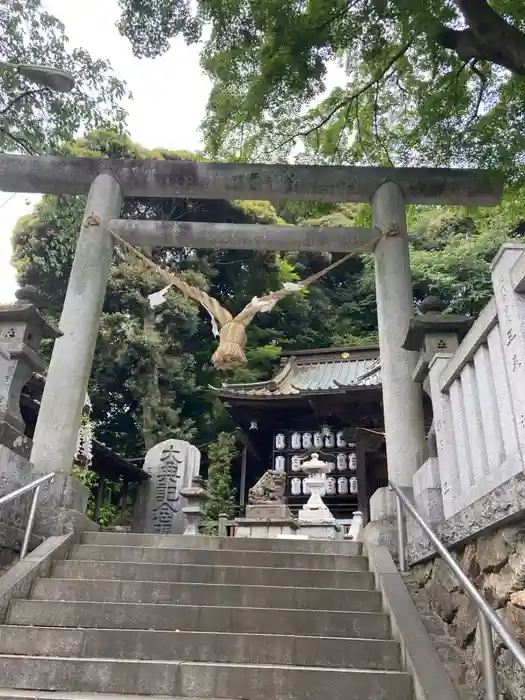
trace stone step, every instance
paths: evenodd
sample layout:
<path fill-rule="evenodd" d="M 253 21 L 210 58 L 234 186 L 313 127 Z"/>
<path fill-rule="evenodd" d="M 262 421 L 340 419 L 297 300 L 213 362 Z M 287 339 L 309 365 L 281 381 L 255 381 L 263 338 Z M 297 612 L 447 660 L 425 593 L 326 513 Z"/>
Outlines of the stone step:
<path fill-rule="evenodd" d="M 388 640 L 351 639 L 323 637 L 257 634 L 235 634 L 219 632 L 174 632 L 146 630 L 76 629 L 49 627 L 22 627 L 3 625 L 0 629 L 0 654 L 13 654 L 17 655 L 104 658 L 138 660 L 170 660 L 219 663 L 249 663 L 331 667 L 343 667 L 382 670 L 400 670 L 400 648 L 396 642 Z"/>
<path fill-rule="evenodd" d="M 109 602 L 223 606 L 267 608 L 293 608 L 298 609 L 382 612 L 381 592 L 369 590 L 349 590 L 317 588 L 302 588 L 267 586 L 248 586 L 190 583 L 173 583 L 141 581 L 95 580 L 71 579 L 39 579 L 33 584 L 31 599 L 62 601 L 94 601 Z"/>
<path fill-rule="evenodd" d="M 143 696 L 127 694 L 123 695 L 117 694 L 95 693 L 82 693 L 78 692 L 33 690 L 30 689 L 0 688 L 0 700 L 144 700 Z M 151 696 L 150 700 L 165 700 L 165 696 Z M 175 698 L 172 696 L 171 700 L 181 700 L 181 698 Z M 193 700 L 204 700 L 201 698 L 193 698 Z M 220 700 L 208 698 L 207 700 Z"/>
<path fill-rule="evenodd" d="M 361 544 L 349 541 L 309 540 L 302 540 L 267 538 L 244 538 L 170 535 L 106 532 L 86 532 L 82 537 L 82 544 L 89 544 L 150 547 L 163 547 L 185 549 L 253 550 L 258 551 L 330 554 L 341 554 L 352 556 L 361 554 Z"/>
<path fill-rule="evenodd" d="M 11 602 L 6 619 L 7 624 L 52 627 L 78 627 L 112 629 L 128 629 L 219 632 L 277 634 L 383 639 L 390 638 L 389 619 L 385 613 L 361 612 L 317 611 L 290 609 L 248 608 L 217 606 L 190 606 L 151 604 L 40 601 L 20 599 Z"/>
<path fill-rule="evenodd" d="M 71 548 L 69 559 L 84 561 L 110 561 L 175 564 L 221 566 L 252 566 L 272 568 L 309 569 L 332 569 L 350 571 L 365 571 L 369 568 L 366 557 L 328 554 L 265 552 L 242 550 L 223 550 L 187 549 L 102 545 L 78 545 Z"/>
<path fill-rule="evenodd" d="M 92 561 L 71 561 L 57 561 L 53 570 L 53 576 L 60 578 L 122 580 L 216 584 L 287 586 L 293 586 L 313 588 L 360 589 L 370 590 L 374 588 L 374 577 L 372 573 L 364 571 L 354 571 L 250 567 L 159 564 Z"/>
<path fill-rule="evenodd" d="M 412 685 L 410 676 L 405 672 L 346 669 L 325 669 L 279 665 L 256 665 L 158 661 L 132 661 L 3 655 L 0 659 L 0 686 L 6 688 L 64 691 L 73 689 L 86 693 L 107 693 L 209 698 L 248 698 L 252 700 L 389 700 L 412 700 Z"/>

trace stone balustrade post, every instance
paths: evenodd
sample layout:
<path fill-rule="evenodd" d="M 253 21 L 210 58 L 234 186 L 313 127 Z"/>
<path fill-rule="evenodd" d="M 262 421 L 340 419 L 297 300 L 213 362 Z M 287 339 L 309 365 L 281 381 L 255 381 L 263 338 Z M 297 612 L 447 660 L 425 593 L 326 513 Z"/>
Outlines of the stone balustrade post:
<path fill-rule="evenodd" d="M 459 482 L 453 445 L 453 438 L 449 400 L 448 396 L 442 393 L 439 386 L 439 376 L 444 366 L 457 350 L 461 341 L 471 327 L 473 320 L 465 316 L 443 313 L 447 307 L 436 296 L 428 296 L 420 305 L 420 313 L 411 319 L 404 344 L 405 348 L 419 353 L 419 359 L 413 375 L 414 381 L 420 383 L 432 400 L 433 414 L 433 423 L 428 435 L 427 454 L 425 460 L 413 477 L 413 495 L 416 505 L 427 521 L 435 524 L 444 518 L 444 499 L 453 488 L 457 488 Z M 416 535 L 420 535 L 418 527 Z"/>

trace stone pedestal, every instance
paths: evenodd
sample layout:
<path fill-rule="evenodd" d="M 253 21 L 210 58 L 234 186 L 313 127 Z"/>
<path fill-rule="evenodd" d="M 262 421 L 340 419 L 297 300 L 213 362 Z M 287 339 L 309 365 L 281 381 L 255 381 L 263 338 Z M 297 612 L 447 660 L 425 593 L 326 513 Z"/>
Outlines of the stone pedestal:
<path fill-rule="evenodd" d="M 275 538 L 283 536 L 294 536 L 298 528 L 297 520 L 293 517 L 287 505 L 282 503 L 268 504 L 248 505 L 246 508 L 246 517 L 235 519 L 235 537 Z"/>
<path fill-rule="evenodd" d="M 437 458 L 429 458 L 416 473 L 413 480 L 414 486 L 414 499 L 416 507 L 425 520 L 431 525 L 442 521 L 444 517 L 443 501 L 442 494 L 439 462 Z"/>
<path fill-rule="evenodd" d="M 359 511 L 355 511 L 352 520 L 349 531 L 347 535 L 345 535 L 345 539 L 358 542 L 362 540 L 363 530 L 363 514 Z"/>
<path fill-rule="evenodd" d="M 387 487 L 383 487 L 376 490 L 370 499 L 370 521 L 363 530 L 363 541 L 375 546 L 385 546 L 392 552 L 397 552 L 396 512 L 396 501 L 394 492 Z"/>
<path fill-rule="evenodd" d="M 12 449 L 4 444 L 0 444 L 0 496 L 7 495 L 29 483 L 32 479 L 32 472 L 31 465 L 27 458 Z M 31 497 L 31 495 L 28 495 L 6 504 L 0 508 L 0 522 L 7 525 L 23 528 L 27 519 Z"/>
<path fill-rule="evenodd" d="M 141 485 L 133 515 L 132 532 L 162 534 L 182 534 L 186 527 L 186 520 L 183 510 L 189 504 L 180 491 L 191 487 L 194 477 L 199 476 L 200 464 L 200 452 L 196 447 L 185 441 L 173 439 L 169 439 L 149 449 L 144 464 L 144 470 L 150 474 L 150 479 Z"/>
<path fill-rule="evenodd" d="M 343 539 L 343 534 L 342 527 L 335 519 L 323 521 L 321 520 L 308 520 L 300 519 L 299 522 L 300 529 L 299 531 L 301 536 L 306 536 L 310 539 L 337 540 Z"/>
<path fill-rule="evenodd" d="M 89 530 L 94 531 L 98 530 L 98 525 L 86 516 L 87 507 L 90 491 L 75 475 L 58 472 L 52 483 L 42 486 L 39 499 L 35 527 L 36 534 L 46 537 L 65 534 L 69 532 L 81 533 Z"/>

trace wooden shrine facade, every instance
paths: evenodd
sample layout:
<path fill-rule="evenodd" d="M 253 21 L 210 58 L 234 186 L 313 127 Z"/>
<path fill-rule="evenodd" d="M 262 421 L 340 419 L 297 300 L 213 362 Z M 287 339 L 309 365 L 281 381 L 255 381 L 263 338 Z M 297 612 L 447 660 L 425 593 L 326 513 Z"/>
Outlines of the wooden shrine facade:
<path fill-rule="evenodd" d="M 287 501 L 294 512 L 309 498 L 300 461 L 313 452 L 319 452 L 326 461 L 333 462 L 334 468 L 327 478 L 326 502 L 335 516 L 344 523 L 350 520 L 354 511 L 360 509 L 367 518 L 369 498 L 376 489 L 387 484 L 387 477 L 379 349 L 373 346 L 354 348 L 333 348 L 283 353 L 280 369 L 272 379 L 262 382 L 242 384 L 225 384 L 216 391 L 245 437 L 244 466 L 240 481 L 240 506 L 246 502 L 248 490 L 268 468 L 285 471 L 287 475 Z"/>

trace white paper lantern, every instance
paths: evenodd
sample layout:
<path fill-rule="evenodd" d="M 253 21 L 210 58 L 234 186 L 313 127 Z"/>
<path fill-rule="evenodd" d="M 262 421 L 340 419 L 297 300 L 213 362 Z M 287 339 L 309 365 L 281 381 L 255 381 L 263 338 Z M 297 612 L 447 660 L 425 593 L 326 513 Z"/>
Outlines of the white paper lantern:
<path fill-rule="evenodd" d="M 281 433 L 277 433 L 275 436 L 275 448 L 279 450 L 285 449 L 285 435 Z"/>
<path fill-rule="evenodd" d="M 309 495 L 311 494 L 311 490 L 309 484 L 308 484 L 306 479 L 303 479 L 302 484 L 302 490 L 304 495 Z"/>
<path fill-rule="evenodd" d="M 356 471 L 357 469 L 357 456 L 355 452 L 353 452 L 348 455 L 348 466 L 351 471 Z"/>
<path fill-rule="evenodd" d="M 336 436 L 336 446 L 340 448 L 346 447 L 346 441 L 343 436 L 343 432 L 339 431 Z"/>
<path fill-rule="evenodd" d="M 293 455 L 291 458 L 291 467 L 292 471 L 296 472 L 301 470 L 301 460 L 299 455 Z"/>
<path fill-rule="evenodd" d="M 336 447 L 335 446 L 335 437 L 333 432 L 329 431 L 325 436 L 325 447 L 330 448 Z"/>
<path fill-rule="evenodd" d="M 350 493 L 354 495 L 358 493 L 358 482 L 357 477 L 353 476 L 354 477 L 351 477 L 349 481 L 350 483 Z"/>
<path fill-rule="evenodd" d="M 347 462 L 346 455 L 343 453 L 338 453 L 336 459 L 337 469 L 341 471 L 345 471 L 347 468 Z"/>
<path fill-rule="evenodd" d="M 296 496 L 301 495 L 301 479 L 297 477 L 291 479 L 291 491 L 292 495 Z"/>
<path fill-rule="evenodd" d="M 315 432 L 313 436 L 313 441 L 314 447 L 318 448 L 322 448 L 324 445 L 324 441 L 322 433 L 318 432 Z"/>
<path fill-rule="evenodd" d="M 300 449 L 301 447 L 301 436 L 299 432 L 293 432 L 291 436 L 291 445 L 292 449 Z"/>
<path fill-rule="evenodd" d="M 281 455 L 280 455 L 275 458 L 275 470 L 278 471 L 284 472 L 285 470 L 285 457 Z"/>
<path fill-rule="evenodd" d="M 328 477 L 327 480 L 327 484 L 326 491 L 327 495 L 336 495 L 337 493 L 337 485 L 336 478 L 334 477 Z"/>
<path fill-rule="evenodd" d="M 310 448 L 312 445 L 312 434 L 308 432 L 302 434 L 302 444 L 303 448 Z"/>
<path fill-rule="evenodd" d="M 348 494 L 348 481 L 346 477 L 341 476 L 337 480 L 337 486 L 338 492 L 340 495 L 344 495 Z"/>

